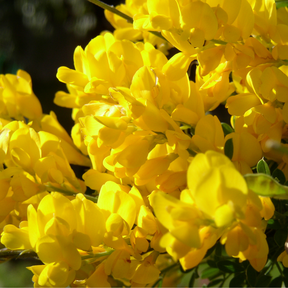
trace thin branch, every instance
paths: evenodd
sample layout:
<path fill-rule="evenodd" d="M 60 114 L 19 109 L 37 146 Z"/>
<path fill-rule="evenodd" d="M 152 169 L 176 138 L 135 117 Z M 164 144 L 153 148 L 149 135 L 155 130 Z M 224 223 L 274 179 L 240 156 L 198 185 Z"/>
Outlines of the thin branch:
<path fill-rule="evenodd" d="M 107 10 L 127 20 L 128 23 L 133 23 L 133 18 L 129 16 L 128 15 L 123 13 L 115 8 L 114 7 L 113 5 L 109 5 L 101 1 L 97 0 L 87 0 L 90 2 L 100 7 L 105 10 Z M 161 34 L 160 32 L 154 31 L 147 31 L 162 39 L 166 41 L 167 41 Z"/>
<path fill-rule="evenodd" d="M 39 259 L 37 253 L 32 250 L 11 250 L 6 248 L 2 248 L 1 250 L 0 248 L 0 261 L 4 261 L 9 260 L 15 258 L 34 258 Z"/>
<path fill-rule="evenodd" d="M 133 23 L 133 18 L 125 14 L 118 10 L 112 5 L 111 6 L 101 1 L 97 0 L 87 0 L 90 2 L 98 6 L 115 14 L 116 14 L 121 17 L 127 20 L 127 22 L 132 23 Z"/>
<path fill-rule="evenodd" d="M 78 193 L 62 189 L 61 189 L 50 184 L 49 185 L 45 185 L 45 186 L 48 191 L 54 192 L 53 191 L 61 193 L 65 195 L 72 196 L 76 197 L 76 196 Z M 95 197 L 87 194 L 83 194 L 87 199 L 95 203 L 97 203 L 98 199 L 98 196 Z"/>

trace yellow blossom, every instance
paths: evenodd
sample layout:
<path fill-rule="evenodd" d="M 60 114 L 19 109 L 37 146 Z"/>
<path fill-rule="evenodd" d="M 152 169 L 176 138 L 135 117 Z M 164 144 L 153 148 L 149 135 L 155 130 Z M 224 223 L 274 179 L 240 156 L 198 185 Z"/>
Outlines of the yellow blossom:
<path fill-rule="evenodd" d="M 237 171 L 231 161 L 224 155 L 214 151 L 209 150 L 204 154 L 200 153 L 195 156 L 189 167 L 187 172 L 188 182 L 188 187 L 197 207 L 206 214 L 213 219 L 218 227 L 229 225 L 237 218 L 238 211 L 242 209 L 246 202 L 248 189 L 245 181 L 241 174 Z"/>
<path fill-rule="evenodd" d="M 24 120 L 25 117 L 30 120 L 39 119 L 42 115 L 42 109 L 41 105 L 39 101 L 33 92 L 32 87 L 32 81 L 30 75 L 26 72 L 22 70 L 18 70 L 16 75 L 9 74 L 1 75 L 0 82 L 0 100 L 1 106 L 0 113 L 1 117 L 6 118 L 10 118 L 20 120 Z"/>

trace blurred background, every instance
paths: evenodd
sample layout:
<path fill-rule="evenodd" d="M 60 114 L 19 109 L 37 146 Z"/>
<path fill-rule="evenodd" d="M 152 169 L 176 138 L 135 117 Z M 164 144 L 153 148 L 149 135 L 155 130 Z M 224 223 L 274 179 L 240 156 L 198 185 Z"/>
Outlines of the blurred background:
<path fill-rule="evenodd" d="M 73 53 L 76 46 L 80 45 L 84 48 L 92 38 L 98 35 L 101 31 L 106 30 L 112 31 L 112 27 L 105 18 L 103 10 L 87 0 L 0 0 L 0 74 L 12 73 L 16 73 L 18 69 L 22 69 L 26 71 L 31 75 L 34 92 L 41 102 L 43 107 L 44 113 L 48 113 L 52 110 L 55 111 L 61 124 L 69 129 L 72 125 L 72 121 L 70 115 L 70 110 L 64 108 L 60 108 L 53 104 L 53 99 L 56 92 L 60 90 L 66 90 L 65 85 L 57 80 L 56 75 L 58 67 L 63 66 L 74 68 L 73 63 Z M 119 0 L 104 0 L 105 4 L 116 5 L 122 2 Z"/>
<path fill-rule="evenodd" d="M 18 69 L 22 69 L 26 71 L 31 75 L 33 88 L 35 94 L 39 99 L 42 104 L 44 113 L 50 113 L 51 110 L 55 112 L 60 123 L 70 132 L 73 122 L 71 118 L 71 110 L 56 106 L 53 102 L 55 93 L 60 90 L 67 91 L 65 84 L 59 82 L 56 76 L 58 67 L 63 66 L 74 68 L 73 61 L 73 53 L 75 48 L 79 45 L 84 48 L 92 38 L 96 37 L 103 30 L 113 30 L 112 26 L 106 20 L 102 9 L 93 4 L 87 0 L 0 0 L 0 74 L 16 73 Z M 33 287 L 32 278 L 32 273 L 24 268 L 28 266 L 40 264 L 39 262 L 31 259 L 31 261 L 21 260 L 13 260 L 0 264 L 0 287 Z M 104 0 L 104 2 L 110 5 L 116 5 L 125 2 L 118 0 Z"/>

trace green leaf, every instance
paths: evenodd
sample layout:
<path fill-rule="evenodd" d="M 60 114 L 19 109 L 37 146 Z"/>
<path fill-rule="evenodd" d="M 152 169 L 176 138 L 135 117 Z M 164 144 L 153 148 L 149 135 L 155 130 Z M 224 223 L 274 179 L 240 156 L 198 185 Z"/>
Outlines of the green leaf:
<path fill-rule="evenodd" d="M 269 219 L 267 222 L 267 229 L 270 229 L 277 230 L 281 229 L 281 225 L 280 225 L 279 221 L 275 221 L 274 219 Z"/>
<path fill-rule="evenodd" d="M 276 1 L 276 8 L 278 9 L 282 7 L 287 7 L 288 5 L 288 1 L 286 0 L 279 0 L 281 1 Z"/>
<path fill-rule="evenodd" d="M 230 159 L 232 159 L 234 150 L 233 145 L 233 139 L 231 138 L 229 139 L 225 142 L 224 150 L 224 154 Z"/>
<path fill-rule="evenodd" d="M 282 185 L 270 176 L 266 174 L 260 173 L 256 174 L 248 174 L 244 175 L 248 188 L 258 195 L 263 196 L 273 197 L 279 199 L 288 199 L 288 187 Z"/>
<path fill-rule="evenodd" d="M 201 278 L 203 279 L 207 279 L 207 277 L 210 281 L 211 280 L 220 275 L 221 273 L 221 271 L 217 268 L 213 268 L 209 267 L 205 269 L 204 269 L 201 274 Z"/>
<path fill-rule="evenodd" d="M 276 179 L 276 181 L 277 179 L 279 183 L 284 185 L 286 181 L 286 178 L 283 172 L 279 169 L 275 169 L 272 174 L 272 177 Z"/>
<path fill-rule="evenodd" d="M 220 270 L 224 272 L 231 273 L 240 272 L 242 270 L 242 266 L 239 264 L 238 263 L 227 260 L 222 260 L 218 262 L 217 265 Z"/>
<path fill-rule="evenodd" d="M 259 277 L 257 283 L 257 287 L 268 287 L 269 283 L 270 284 L 272 277 L 267 275 L 261 275 L 261 277 Z"/>
<path fill-rule="evenodd" d="M 214 245 L 216 246 L 215 253 L 216 256 L 221 257 L 222 255 L 223 245 L 219 242 L 218 242 Z"/>
<path fill-rule="evenodd" d="M 281 287 L 282 285 L 283 280 L 281 276 L 279 276 L 275 278 L 270 282 L 269 287 Z"/>
<path fill-rule="evenodd" d="M 255 287 L 256 285 L 257 277 L 259 273 L 255 270 L 254 269 L 251 265 L 249 265 L 246 272 L 247 281 L 249 286 L 251 287 Z"/>
<path fill-rule="evenodd" d="M 219 285 L 218 284 L 224 281 L 222 280 L 224 279 L 218 279 L 214 280 L 210 282 L 209 283 L 207 286 L 208 287 L 219 287 Z"/>
<path fill-rule="evenodd" d="M 277 244 L 279 247 L 283 247 L 284 250 L 284 246 L 287 238 L 287 231 L 281 230 L 277 230 L 274 236 L 274 239 Z"/>
<path fill-rule="evenodd" d="M 257 173 L 261 173 L 269 175 L 271 175 L 269 166 L 268 165 L 266 161 L 262 158 L 262 159 L 258 161 L 256 168 L 257 169 Z"/>
<path fill-rule="evenodd" d="M 199 278 L 199 276 L 197 272 L 197 270 L 196 268 L 193 272 L 189 281 L 189 287 L 194 287 L 194 283 L 197 278 Z"/>
<path fill-rule="evenodd" d="M 207 264 L 211 267 L 215 268 L 219 268 L 217 266 L 217 263 L 213 260 L 207 260 Z"/>
<path fill-rule="evenodd" d="M 288 269 L 285 267 L 284 266 L 283 272 L 284 278 L 283 276 L 283 281 L 285 285 L 284 287 L 288 287 L 288 270 L 287 272 Z"/>
<path fill-rule="evenodd" d="M 205 258 L 211 255 L 214 251 L 216 247 L 216 245 L 213 246 L 209 249 L 208 250 L 205 255 L 204 258 Z"/>
<path fill-rule="evenodd" d="M 163 278 L 161 278 L 157 280 L 152 287 L 157 287 L 161 288 L 163 283 Z"/>
<path fill-rule="evenodd" d="M 244 272 L 237 275 L 235 275 L 235 277 L 231 279 L 230 284 L 229 282 L 229 287 L 239 287 L 243 286 L 243 284 L 245 280 L 246 276 L 245 278 L 245 273 Z"/>
<path fill-rule="evenodd" d="M 234 130 L 229 124 L 223 122 L 222 124 L 221 122 L 222 129 L 224 133 L 224 137 L 225 136 L 235 131 Z"/>

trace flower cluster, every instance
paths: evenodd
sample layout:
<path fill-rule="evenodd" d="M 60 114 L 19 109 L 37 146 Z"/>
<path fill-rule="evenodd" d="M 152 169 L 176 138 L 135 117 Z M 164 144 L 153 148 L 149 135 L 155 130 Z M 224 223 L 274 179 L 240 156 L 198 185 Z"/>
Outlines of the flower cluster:
<path fill-rule="evenodd" d="M 288 130 L 288 7 L 277 8 L 274 0 L 259 1 L 245 0 L 230 1 L 214 0 L 151 0 L 143 1 L 128 0 L 115 8 L 134 19 L 132 24 L 110 11 L 106 11 L 106 17 L 115 28 L 115 33 L 105 32 L 90 41 L 84 50 L 79 45 L 74 51 L 74 69 L 59 67 L 57 74 L 58 80 L 66 84 L 68 92 L 58 91 L 54 100 L 57 105 L 71 108 L 74 122 L 70 137 L 58 122 L 54 113 L 44 116 L 40 104 L 32 90 L 31 77 L 20 69 L 16 75 L 0 75 L 0 162 L 0 211 L 1 243 L 10 250 L 27 250 L 35 252 L 43 264 L 30 267 L 36 287 L 152 286 L 178 261 L 182 270 L 186 271 L 198 266 L 210 250 L 219 243 L 225 247 L 225 253 L 241 262 L 247 260 L 256 271 L 261 271 L 267 263 L 269 249 L 265 233 L 269 219 L 273 217 L 275 208 L 270 196 L 277 196 L 278 191 L 261 194 L 254 184 L 248 182 L 253 172 L 274 171 L 277 179 L 288 179 L 288 154 L 278 152 L 287 149 Z M 212 112 L 223 103 L 231 117 L 231 126 L 224 124 Z M 288 198 L 284 185 L 276 184 L 271 176 L 266 175 L 268 185 L 273 184 L 280 192 L 283 200 Z M 82 180 L 77 178 L 70 165 L 74 164 L 86 167 Z M 287 267 L 288 255 L 283 246 L 277 257 Z M 171 47 L 176 47 L 179 51 L 171 57 L 167 57 Z M 195 79 L 191 79 L 191 67 L 195 67 Z M 92 196 L 85 193 L 87 187 L 94 192 Z"/>

